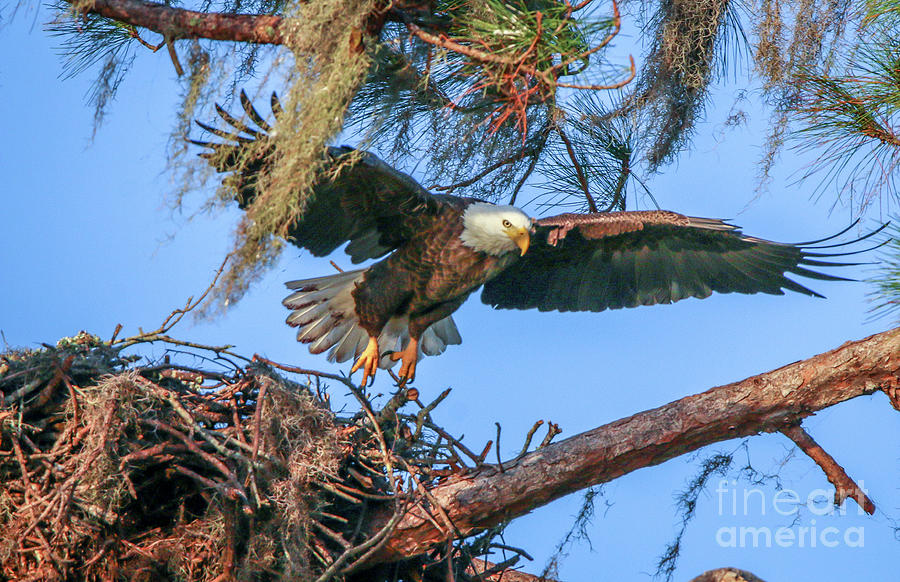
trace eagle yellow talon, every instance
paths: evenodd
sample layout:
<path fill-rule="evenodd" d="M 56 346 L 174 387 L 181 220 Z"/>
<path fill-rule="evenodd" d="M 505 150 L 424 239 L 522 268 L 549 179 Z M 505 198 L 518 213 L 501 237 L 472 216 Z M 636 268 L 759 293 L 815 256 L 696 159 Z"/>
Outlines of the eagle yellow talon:
<path fill-rule="evenodd" d="M 398 374 L 401 380 L 399 385 L 402 387 L 414 380 L 418 354 L 418 343 L 416 339 L 411 338 L 406 348 L 399 352 L 395 352 L 390 355 L 392 361 L 403 360 Z"/>
<path fill-rule="evenodd" d="M 379 352 L 377 338 L 371 336 L 367 345 L 364 351 L 359 357 L 351 369 L 350 373 L 351 375 L 359 369 L 363 369 L 363 375 L 360 387 L 366 387 L 370 378 L 374 381 L 375 374 L 377 370 L 379 361 Z"/>

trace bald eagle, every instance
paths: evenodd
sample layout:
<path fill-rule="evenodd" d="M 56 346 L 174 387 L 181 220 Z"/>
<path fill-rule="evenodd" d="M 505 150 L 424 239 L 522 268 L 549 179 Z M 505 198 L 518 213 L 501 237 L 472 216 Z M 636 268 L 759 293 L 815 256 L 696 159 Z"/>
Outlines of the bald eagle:
<path fill-rule="evenodd" d="M 403 382 L 413 380 L 420 356 L 441 354 L 447 346 L 462 343 L 451 315 L 481 286 L 481 301 L 495 308 L 593 312 L 679 301 L 688 297 L 706 298 L 714 292 L 784 294 L 784 289 L 816 297 L 821 295 L 787 277 L 788 273 L 818 280 L 848 280 L 808 268 L 835 267 L 859 264 L 821 260 L 854 253 L 831 251 L 871 236 L 874 232 L 849 243 L 825 244 L 841 234 L 808 243 L 784 244 L 744 235 L 737 227 L 722 220 L 692 217 L 668 211 L 629 211 L 532 218 L 519 209 L 470 198 L 430 193 L 409 176 L 392 168 L 369 152 L 355 152 L 357 161 L 317 187 L 302 217 L 288 235 L 292 243 L 324 257 L 343 245 L 353 264 L 379 259 L 366 268 L 286 283 L 293 292 L 282 301 L 290 311 L 286 323 L 299 329 L 296 337 L 315 354 L 327 352 L 328 360 L 342 362 L 355 358 L 351 373 L 362 369 L 362 385 L 373 379 L 377 369 L 401 362 L 399 376 Z M 218 143 L 193 141 L 212 150 L 202 153 L 220 172 L 233 172 L 242 150 L 252 140 L 267 140 L 270 127 L 242 91 L 242 106 L 255 129 L 216 106 L 220 116 L 233 128 L 226 132 L 199 122 L 201 127 L 226 141 Z M 243 207 L 255 197 L 256 177 L 267 170 L 266 154 L 231 176 Z M 327 148 L 333 163 L 354 152 L 350 147 Z M 281 111 L 273 94 L 273 112 Z"/>

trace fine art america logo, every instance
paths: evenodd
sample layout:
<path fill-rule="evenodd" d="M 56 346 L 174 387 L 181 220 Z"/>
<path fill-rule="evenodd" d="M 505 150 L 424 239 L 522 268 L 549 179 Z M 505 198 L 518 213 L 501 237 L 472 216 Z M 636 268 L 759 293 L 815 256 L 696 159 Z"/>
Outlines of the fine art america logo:
<path fill-rule="evenodd" d="M 715 541 L 721 547 L 744 548 L 832 548 L 840 546 L 855 548 L 864 547 L 864 528 L 860 526 L 840 528 L 832 526 L 817 527 L 815 518 L 805 520 L 800 524 L 797 518 L 802 507 L 806 508 L 812 516 L 846 515 L 849 503 L 845 502 L 837 509 L 832 502 L 833 492 L 817 488 L 804 497 L 791 489 L 781 489 L 767 498 L 766 492 L 757 488 L 738 488 L 736 481 L 721 480 L 716 490 L 718 501 L 718 515 L 724 517 L 776 516 L 795 517 L 795 524 L 779 527 L 738 525 L 722 526 L 715 532 Z M 864 483 L 859 481 L 860 490 L 865 493 Z M 864 515 L 860 507 L 859 514 Z"/>

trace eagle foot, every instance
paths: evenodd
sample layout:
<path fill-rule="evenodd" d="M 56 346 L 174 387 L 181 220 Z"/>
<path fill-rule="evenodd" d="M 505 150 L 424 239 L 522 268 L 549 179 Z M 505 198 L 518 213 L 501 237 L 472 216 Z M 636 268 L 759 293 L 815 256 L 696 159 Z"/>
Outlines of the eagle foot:
<path fill-rule="evenodd" d="M 418 341 L 412 337 L 405 349 L 399 352 L 394 352 L 389 356 L 392 361 L 402 361 L 398 375 L 400 379 L 398 386 L 401 388 L 415 380 L 415 373 L 418 356 Z"/>
<path fill-rule="evenodd" d="M 365 388 L 370 380 L 374 383 L 375 374 L 378 368 L 379 358 L 379 352 L 377 338 L 370 336 L 367 346 L 363 352 L 359 357 L 351 369 L 350 373 L 351 375 L 359 369 L 363 369 L 363 376 L 360 386 Z"/>

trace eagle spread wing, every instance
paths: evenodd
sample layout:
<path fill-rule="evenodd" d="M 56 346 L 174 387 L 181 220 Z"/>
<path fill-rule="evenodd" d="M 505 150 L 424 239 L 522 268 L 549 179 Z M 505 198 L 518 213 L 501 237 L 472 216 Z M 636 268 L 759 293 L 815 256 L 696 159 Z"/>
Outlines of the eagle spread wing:
<path fill-rule="evenodd" d="M 784 244 L 743 235 L 737 227 L 715 219 L 695 218 L 665 211 L 642 211 L 589 214 L 566 214 L 536 220 L 532 246 L 521 259 L 484 286 L 482 301 L 496 308 L 571 311 L 598 311 L 674 302 L 689 297 L 706 298 L 714 292 L 783 294 L 785 289 L 813 296 L 821 295 L 788 278 L 787 273 L 820 280 L 847 280 L 808 268 L 849 266 L 860 263 L 829 262 L 820 259 L 856 253 L 831 253 L 822 251 L 851 244 L 872 236 L 884 227 L 846 244 L 822 244 L 840 235 L 800 244 Z"/>
<path fill-rule="evenodd" d="M 310 251 L 314 256 L 326 256 L 349 240 L 346 250 L 354 264 L 380 257 L 399 247 L 417 232 L 428 226 L 446 205 L 457 205 L 455 197 L 431 194 L 411 177 L 394 169 L 372 154 L 344 146 L 327 148 L 328 164 L 322 180 L 316 186 L 302 218 L 291 230 L 288 235 L 291 242 Z M 275 148 L 268 134 L 271 129 L 242 90 L 240 99 L 247 116 L 257 127 L 253 127 L 235 118 L 217 105 L 218 114 L 233 130 L 221 130 L 198 121 L 199 126 L 226 141 L 221 143 L 190 140 L 213 151 L 202 153 L 219 172 L 234 172 L 236 168 L 242 169 L 228 178 L 237 191 L 239 204 L 243 209 L 255 199 L 257 177 L 266 172 Z M 264 147 L 255 148 L 252 160 L 242 160 L 253 141 Z M 277 95 L 272 95 L 272 110 L 277 119 L 281 109 Z M 331 175 L 334 168 L 340 168 L 336 176 Z"/>
<path fill-rule="evenodd" d="M 822 280 L 847 280 L 818 270 L 858 264 L 832 261 L 836 257 L 857 254 L 842 248 L 872 236 L 886 226 L 848 243 L 829 243 L 835 237 L 798 244 L 784 244 L 743 235 L 737 227 L 720 220 L 690 217 L 667 211 L 568 214 L 533 220 L 517 208 L 480 203 L 473 199 L 431 194 L 411 178 L 366 152 L 328 147 L 326 164 L 300 219 L 290 230 L 288 239 L 318 256 L 328 255 L 349 240 L 346 251 L 355 263 L 397 252 L 367 268 L 287 283 L 294 292 L 283 301 L 291 311 L 286 322 L 298 328 L 298 340 L 309 344 L 313 354 L 329 350 L 329 358 L 339 361 L 357 357 L 351 372 L 363 369 L 363 386 L 378 368 L 401 358 L 400 377 L 411 380 L 420 354 L 437 354 L 461 340 L 450 315 L 483 282 L 482 301 L 497 308 L 569 311 L 597 311 L 674 302 L 689 297 L 705 298 L 715 292 L 783 294 L 786 289 L 815 297 L 819 294 L 788 277 L 793 275 Z M 249 122 L 236 119 L 217 106 L 218 114 L 232 129 L 225 131 L 197 122 L 224 142 L 193 142 L 210 149 L 203 154 L 217 170 L 231 174 L 225 180 L 234 190 L 238 203 L 245 208 L 256 198 L 259 177 L 268 174 L 276 151 L 270 128 L 242 91 L 240 99 Z M 402 350 L 387 356 L 379 348 L 402 346 Z M 277 118 L 282 108 L 273 94 L 272 109 Z"/>

